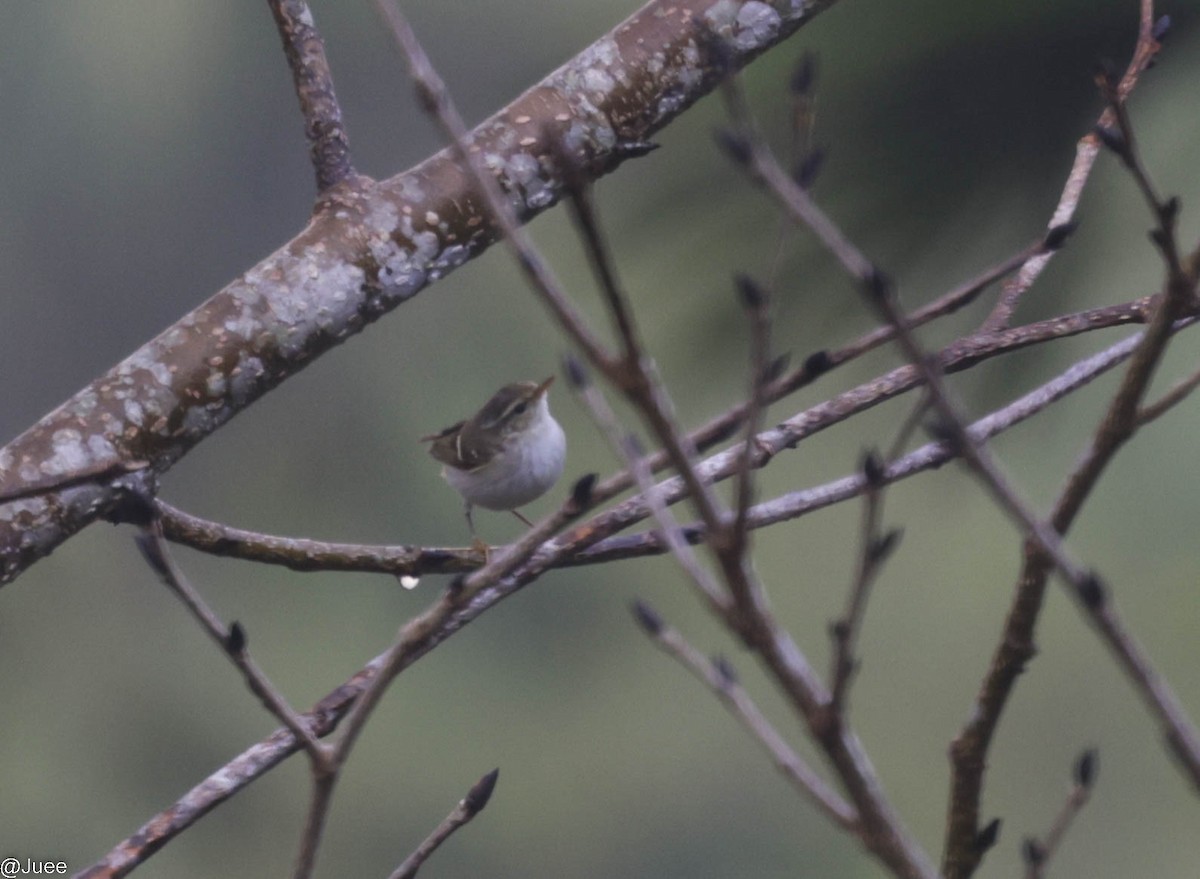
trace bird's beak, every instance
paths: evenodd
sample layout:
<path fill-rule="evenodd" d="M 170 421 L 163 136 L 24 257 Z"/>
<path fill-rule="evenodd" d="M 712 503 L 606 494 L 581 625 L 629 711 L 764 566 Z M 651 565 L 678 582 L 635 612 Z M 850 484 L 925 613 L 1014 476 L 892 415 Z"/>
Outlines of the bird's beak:
<path fill-rule="evenodd" d="M 540 398 L 545 395 L 551 384 L 555 381 L 555 376 L 551 374 L 551 376 L 538 385 L 534 392 L 534 399 Z"/>

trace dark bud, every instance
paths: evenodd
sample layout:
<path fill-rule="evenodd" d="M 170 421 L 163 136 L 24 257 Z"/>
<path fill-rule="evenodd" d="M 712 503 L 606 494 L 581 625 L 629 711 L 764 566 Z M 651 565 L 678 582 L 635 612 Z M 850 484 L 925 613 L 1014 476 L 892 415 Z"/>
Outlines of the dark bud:
<path fill-rule="evenodd" d="M 581 361 L 573 353 L 568 353 L 563 356 L 563 368 L 569 382 L 574 389 L 582 390 L 589 386 L 590 378 L 586 369 Z"/>
<path fill-rule="evenodd" d="M 447 592 L 450 597 L 457 597 L 462 591 L 464 586 L 466 575 L 460 573 L 451 578 L 447 585 Z"/>
<path fill-rule="evenodd" d="M 571 498 L 574 505 L 580 509 L 584 509 L 590 506 L 593 490 L 598 477 L 597 473 L 589 473 L 578 479 L 572 487 Z"/>
<path fill-rule="evenodd" d="M 937 441 L 948 445 L 957 449 L 959 437 L 951 424 L 938 415 L 926 420 L 923 424 L 924 429 L 930 437 Z"/>
<path fill-rule="evenodd" d="M 563 181 L 564 190 L 572 198 L 578 200 L 586 199 L 591 180 L 588 173 L 584 156 L 577 152 L 569 149 L 561 137 L 543 130 L 540 137 L 548 146 L 550 153 Z M 616 158 L 623 158 L 619 144 L 614 147 L 613 151 Z"/>
<path fill-rule="evenodd" d="M 419 105 L 424 113 L 431 116 L 436 115 L 439 107 L 439 101 L 436 92 L 423 81 L 417 79 L 414 83 L 414 92 Z"/>
<path fill-rule="evenodd" d="M 751 162 L 753 150 L 749 140 L 741 134 L 725 128 L 719 128 L 714 131 L 714 139 L 718 147 L 735 163 L 742 166 L 748 166 Z"/>
<path fill-rule="evenodd" d="M 1089 790 L 1094 783 L 1098 769 L 1098 752 L 1092 748 L 1084 751 L 1075 762 L 1073 773 L 1075 783 L 1084 790 Z"/>
<path fill-rule="evenodd" d="M 1092 130 L 1103 145 L 1125 161 L 1129 154 L 1128 142 L 1122 133 L 1116 129 L 1098 124 Z"/>
<path fill-rule="evenodd" d="M 998 840 L 1002 821 L 1000 818 L 994 818 L 977 833 L 974 840 L 974 848 L 976 853 L 981 855 L 993 847 Z"/>
<path fill-rule="evenodd" d="M 1170 238 L 1168 234 L 1158 227 L 1149 231 L 1148 236 L 1154 245 L 1161 250 L 1165 252 L 1168 248 L 1170 243 Z"/>
<path fill-rule="evenodd" d="M 874 564 L 880 564 L 890 556 L 898 546 L 903 535 L 903 529 L 897 528 L 889 531 L 872 542 L 868 551 L 869 560 Z"/>
<path fill-rule="evenodd" d="M 143 479 L 125 477 L 114 480 L 111 484 L 117 501 L 108 516 L 112 521 L 130 524 L 143 528 L 149 527 L 159 515 L 154 502 L 153 494 L 142 483 Z"/>
<path fill-rule="evenodd" d="M 1029 867 L 1035 867 L 1039 866 L 1044 862 L 1046 855 L 1045 849 L 1037 839 L 1028 836 L 1023 842 L 1022 847 L 1022 853 L 1025 864 Z"/>
<path fill-rule="evenodd" d="M 720 35 L 710 28 L 698 23 L 698 28 L 701 32 L 699 41 L 707 55 L 706 62 L 718 79 L 723 79 L 735 73 L 736 69 L 734 54 L 731 47 Z"/>
<path fill-rule="evenodd" d="M 868 485 L 873 488 L 879 488 L 884 484 L 885 472 L 885 467 L 879 456 L 878 451 L 871 448 L 864 453 L 861 460 L 860 469 Z"/>
<path fill-rule="evenodd" d="M 790 361 L 790 354 L 784 353 L 771 360 L 765 367 L 761 380 L 764 385 L 769 384 L 777 380 L 786 370 Z"/>
<path fill-rule="evenodd" d="M 232 656 L 239 656 L 246 650 L 248 638 L 244 629 L 238 621 L 233 621 L 230 625 L 224 641 L 224 649 Z"/>
<path fill-rule="evenodd" d="M 1181 206 L 1181 202 L 1178 196 L 1171 196 L 1162 207 L 1163 218 L 1165 223 L 1173 223 L 1179 213 Z"/>
<path fill-rule="evenodd" d="M 880 302 L 891 296 L 893 291 L 893 285 L 889 276 L 877 267 L 873 266 L 864 281 L 864 286 L 866 291 L 875 301 Z"/>
<path fill-rule="evenodd" d="M 804 189 L 810 188 L 815 181 L 823 166 L 826 156 L 825 151 L 819 148 L 813 148 L 798 163 L 793 173 L 793 178 L 797 185 Z"/>
<path fill-rule="evenodd" d="M 651 606 L 639 599 L 632 604 L 632 611 L 638 624 L 651 636 L 659 636 L 665 625 L 664 620 Z"/>
<path fill-rule="evenodd" d="M 817 60 L 815 54 L 811 52 L 805 52 L 800 58 L 793 72 L 789 83 L 792 94 L 798 97 L 802 97 L 810 94 L 815 85 L 817 77 Z"/>
<path fill-rule="evenodd" d="M 1168 15 L 1164 13 L 1154 24 L 1152 30 L 1152 36 L 1158 42 L 1163 42 L 1169 34 L 1172 24 L 1172 18 Z"/>
<path fill-rule="evenodd" d="M 704 446 L 708 448 L 725 441 L 737 433 L 741 425 L 738 420 L 731 420 L 705 438 Z"/>
<path fill-rule="evenodd" d="M 735 286 L 742 305 L 748 310 L 759 310 L 766 306 L 768 299 L 768 294 L 761 286 L 748 275 L 743 273 L 737 273 L 734 278 Z"/>
<path fill-rule="evenodd" d="M 1073 221 L 1057 225 L 1049 229 L 1043 241 L 1043 249 L 1049 251 L 1055 251 L 1061 248 L 1078 227 L 1078 221 Z"/>
<path fill-rule="evenodd" d="M 1093 77 L 1099 86 L 1110 89 L 1115 88 L 1119 78 L 1119 74 L 1112 60 L 1106 57 L 1102 57 L 1096 63 L 1093 69 Z"/>
<path fill-rule="evenodd" d="M 1097 610 L 1102 606 L 1105 600 L 1105 587 L 1099 576 L 1094 573 L 1089 573 L 1077 587 L 1079 597 L 1083 604 L 1090 610 Z"/>
<path fill-rule="evenodd" d="M 619 159 L 638 158 L 646 155 L 660 148 L 660 144 L 648 141 L 624 141 L 618 143 L 614 146 L 613 151 Z"/>
<path fill-rule="evenodd" d="M 726 657 L 719 655 L 712 658 L 713 666 L 721 680 L 722 684 L 726 686 L 736 685 L 738 682 L 738 677 L 736 671 Z"/>
<path fill-rule="evenodd" d="M 845 619 L 839 619 L 830 623 L 828 628 L 831 638 L 838 642 L 845 642 L 848 638 L 850 634 L 850 625 Z"/>
<path fill-rule="evenodd" d="M 697 525 L 688 525 L 680 528 L 680 535 L 687 544 L 692 545 L 699 544 L 703 539 L 703 529 Z"/>
<path fill-rule="evenodd" d="M 808 356 L 805 360 L 803 365 L 804 373 L 810 380 L 819 377 L 832 368 L 833 363 L 827 350 L 819 350 Z"/>
<path fill-rule="evenodd" d="M 497 768 L 480 778 L 470 790 L 462 802 L 468 816 L 474 816 L 484 809 L 493 793 L 498 779 L 499 769 Z"/>

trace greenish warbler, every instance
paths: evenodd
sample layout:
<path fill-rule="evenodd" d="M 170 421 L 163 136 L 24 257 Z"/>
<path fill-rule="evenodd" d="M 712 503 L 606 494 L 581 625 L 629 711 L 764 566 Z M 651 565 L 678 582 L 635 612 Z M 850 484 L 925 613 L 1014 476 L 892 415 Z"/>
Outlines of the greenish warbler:
<path fill-rule="evenodd" d="M 505 385 L 491 397 L 475 415 L 420 440 L 430 443 L 429 453 L 444 465 L 442 475 L 464 498 L 466 516 L 473 539 L 478 542 L 471 513 L 474 506 L 500 511 L 510 511 L 527 524 L 532 524 L 515 509 L 546 493 L 561 476 L 565 465 L 566 441 L 562 428 L 550 413 L 547 392 L 554 379 L 552 375 L 541 383 L 521 382 Z"/>

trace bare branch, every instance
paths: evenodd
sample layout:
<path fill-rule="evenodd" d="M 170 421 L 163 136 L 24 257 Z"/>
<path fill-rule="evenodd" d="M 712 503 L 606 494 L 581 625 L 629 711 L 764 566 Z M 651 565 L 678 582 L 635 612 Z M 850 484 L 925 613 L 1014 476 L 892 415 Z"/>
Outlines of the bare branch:
<path fill-rule="evenodd" d="M 572 377 L 571 385 L 605 438 L 614 454 L 633 475 L 641 495 L 658 527 L 657 534 L 659 541 L 674 557 L 679 565 L 712 606 L 721 610 L 728 610 L 729 600 L 708 569 L 704 567 L 694 553 L 677 521 L 662 499 L 659 486 L 655 484 L 641 449 L 636 447 L 632 436 L 623 432 L 614 413 L 603 395 L 587 377 L 581 365 L 574 363 L 566 370 Z"/>
<path fill-rule="evenodd" d="M 237 528 L 195 516 L 158 499 L 155 502 L 166 538 L 206 553 L 283 566 L 296 571 L 353 571 L 415 576 L 444 573 L 464 573 L 479 567 L 479 553 L 470 548 L 371 545 L 338 543 L 273 535 Z"/>
<path fill-rule="evenodd" d="M 684 667 L 709 688 L 729 711 L 768 752 L 778 768 L 799 791 L 811 799 L 832 820 L 844 829 L 857 833 L 859 822 L 854 808 L 843 800 L 787 743 L 761 712 L 745 690 L 738 682 L 729 663 L 723 660 L 711 661 L 694 647 L 674 628 L 666 625 L 649 606 L 639 602 L 635 606 L 635 615 L 644 630 L 658 647 L 681 663 Z"/>
<path fill-rule="evenodd" d="M 326 747 L 320 743 L 307 724 L 294 710 L 252 659 L 247 650 L 245 632 L 237 622 L 228 627 L 224 625 L 186 578 L 172 558 L 157 521 L 150 523 L 138 537 L 137 543 L 149 565 L 184 604 L 209 635 L 242 673 L 248 686 L 268 711 L 284 724 L 308 754 L 314 766 L 324 763 L 328 757 Z"/>
<path fill-rule="evenodd" d="M 755 435 L 760 430 L 766 407 L 766 386 L 772 378 L 770 356 L 771 321 L 770 303 L 767 292 L 748 276 L 741 275 L 736 280 L 742 303 L 749 317 L 750 327 L 750 383 L 744 432 L 742 463 L 736 477 L 734 518 L 730 528 L 730 551 L 739 554 L 746 552 L 748 536 L 748 511 L 754 496 L 753 467 Z"/>
<path fill-rule="evenodd" d="M 334 91 L 332 75 L 325 53 L 323 41 L 317 29 L 310 9 L 304 0 L 268 0 L 281 37 L 305 123 L 305 132 L 319 192 L 323 193 L 356 175 L 351 160 L 348 136 L 344 128 L 341 109 Z"/>
<path fill-rule="evenodd" d="M 1027 838 L 1022 846 L 1026 864 L 1026 879 L 1043 879 L 1046 868 L 1062 841 L 1073 820 L 1082 810 L 1088 801 L 1095 782 L 1097 754 L 1093 748 L 1081 753 L 1075 764 L 1071 789 L 1060 811 L 1043 839 Z"/>
<path fill-rule="evenodd" d="M 1200 384 L 1200 368 L 1178 382 L 1159 399 L 1140 408 L 1136 417 L 1138 427 L 1144 426 L 1160 417 L 1186 399 Z"/>
<path fill-rule="evenodd" d="M 423 864 L 443 842 L 458 829 L 468 823 L 485 808 L 493 792 L 500 769 L 495 769 L 481 777 L 472 787 L 466 796 L 397 869 L 390 875 L 388 879 L 413 879 Z"/>
<path fill-rule="evenodd" d="M 881 530 L 882 506 L 882 493 L 886 477 L 885 465 L 874 452 L 868 452 L 863 459 L 861 471 L 865 486 L 863 510 L 860 528 L 860 546 L 858 564 L 843 616 L 830 626 L 834 649 L 831 666 L 830 711 L 844 715 L 847 689 L 858 664 L 854 650 L 855 640 L 865 614 L 867 597 L 872 583 L 898 542 L 901 531 L 892 531 L 885 535 Z"/>
<path fill-rule="evenodd" d="M 1071 223 L 1099 152 L 1099 143 L 1094 133 L 1089 133 L 1077 143 L 1075 160 L 1048 225 L 1049 229 Z M 981 327 L 986 331 L 998 331 L 1008 326 L 1023 296 L 1039 278 L 1052 256 L 1052 251 L 1033 256 L 1004 288 L 992 312 Z M 1153 0 L 1141 0 L 1139 38 L 1132 57 L 1117 87 L 1117 92 L 1122 98 L 1132 92 L 1141 74 L 1152 62 L 1161 46 L 1153 34 Z M 1107 126 L 1113 124 L 1112 108 L 1105 108 L 1099 119 L 1098 126 Z"/>
<path fill-rule="evenodd" d="M 314 768 L 312 775 L 312 792 L 301 836 L 301 841 L 293 874 L 294 879 L 308 879 L 313 873 L 325 825 L 339 773 L 337 767 L 329 766 L 318 769 Z"/>
<path fill-rule="evenodd" d="M 934 406 L 943 420 L 948 439 L 959 446 L 964 458 L 979 475 L 1001 507 L 1025 533 L 1036 540 L 1067 579 L 1079 588 L 1091 575 L 1065 553 L 1058 533 L 1032 511 L 1011 486 L 985 446 L 975 443 L 968 430 L 960 407 L 945 383 L 939 359 L 929 357 L 918 342 L 897 301 L 891 282 L 853 243 L 813 200 L 810 195 L 784 172 L 766 145 L 753 131 L 740 89 L 731 85 L 728 92 L 743 129 L 742 142 L 746 151 L 746 163 L 798 222 L 810 228 L 851 277 L 858 281 L 870 302 L 895 330 L 896 337 L 907 358 L 919 371 Z"/>

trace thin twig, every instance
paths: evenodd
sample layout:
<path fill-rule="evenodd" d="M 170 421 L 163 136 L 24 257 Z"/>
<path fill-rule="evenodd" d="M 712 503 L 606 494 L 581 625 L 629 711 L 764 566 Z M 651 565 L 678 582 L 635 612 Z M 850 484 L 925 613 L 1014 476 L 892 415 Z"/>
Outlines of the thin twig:
<path fill-rule="evenodd" d="M 341 732 L 331 750 L 328 761 L 313 769 L 313 792 L 302 833 L 300 850 L 294 875 L 295 879 L 308 879 L 312 874 L 335 788 L 341 771 L 369 718 L 394 678 L 404 651 L 408 649 L 411 640 L 410 623 L 401 629 L 392 645 L 382 658 L 379 669 L 365 684 L 361 692 L 349 707 Z"/>
<path fill-rule="evenodd" d="M 976 471 L 1003 510 L 1030 536 L 1044 548 L 1067 579 L 1079 588 L 1092 575 L 1068 555 L 1057 532 L 1035 514 L 1011 486 L 986 447 L 974 442 L 968 431 L 960 406 L 945 383 L 940 363 L 922 348 L 898 303 L 891 283 L 813 200 L 810 195 L 784 172 L 764 142 L 753 134 L 753 127 L 746 123 L 747 112 L 743 107 L 741 123 L 748 165 L 796 220 L 809 228 L 852 278 L 858 282 L 872 304 L 895 330 L 897 339 L 908 360 L 919 370 L 933 406 L 942 418 L 950 440 L 958 445 L 965 461 Z M 745 101 L 740 98 L 731 103 L 740 107 Z"/>
<path fill-rule="evenodd" d="M 268 0 L 281 37 L 305 123 L 305 132 L 319 192 L 323 193 L 356 174 L 351 159 L 348 137 L 344 127 L 341 109 L 334 90 L 332 75 L 325 53 L 323 41 L 317 29 L 310 9 L 304 0 Z"/>
<path fill-rule="evenodd" d="M 860 470 L 866 486 L 860 530 L 860 547 L 857 567 L 843 616 L 832 624 L 833 658 L 831 664 L 830 710 L 844 715 L 846 695 L 852 677 L 857 669 L 858 663 L 855 654 L 855 641 L 865 615 L 868 593 L 885 560 L 895 548 L 901 532 L 893 531 L 885 535 L 881 532 L 882 496 L 886 473 L 885 467 L 874 452 L 868 452 L 864 457 Z"/>
<path fill-rule="evenodd" d="M 771 316 L 768 292 L 744 274 L 736 280 L 743 306 L 748 314 L 750 325 L 750 383 L 744 432 L 742 462 L 735 479 L 734 499 L 734 515 L 730 536 L 731 552 L 745 553 L 748 536 L 748 512 L 754 497 L 753 461 L 755 436 L 759 432 L 766 409 L 766 386 L 772 377 L 770 373 Z"/>
<path fill-rule="evenodd" d="M 324 763 L 327 758 L 327 748 L 315 736 L 304 719 L 300 717 L 252 659 L 248 653 L 245 632 L 236 621 L 231 627 L 225 626 L 185 576 L 172 557 L 157 520 L 152 520 L 137 537 L 137 544 L 147 562 L 164 583 L 176 594 L 212 639 L 241 672 L 248 686 L 268 711 L 280 721 L 303 746 L 315 766 Z"/>
<path fill-rule="evenodd" d="M 463 573 L 479 567 L 479 553 L 470 547 L 423 547 L 407 545 L 378 545 L 343 543 L 273 535 L 234 527 L 190 514 L 160 499 L 154 500 L 167 539 L 206 553 L 283 566 L 295 571 L 354 571 L 414 576 Z"/>
<path fill-rule="evenodd" d="M 1076 364 L 1059 376 L 979 420 L 968 428 L 981 440 L 989 439 L 1039 413 L 1067 395 L 1087 385 L 1094 379 L 1123 362 L 1130 356 L 1140 337 L 1132 336 Z M 818 486 L 788 493 L 753 506 L 749 518 L 750 528 L 758 528 L 793 519 L 863 495 L 867 489 L 867 482 L 861 472 Z M 948 443 L 931 442 L 885 466 L 882 476 L 886 485 L 941 466 L 956 457 L 956 452 Z M 566 563 L 579 563 L 665 552 L 653 534 L 608 537 L 573 557 Z M 684 526 L 684 533 L 699 541 L 705 538 L 702 528 Z"/>
<path fill-rule="evenodd" d="M 1140 408 L 1137 413 L 1136 418 L 1138 427 L 1142 427 L 1158 418 L 1187 398 L 1200 384 L 1200 368 L 1175 384 L 1157 400 Z"/>
<path fill-rule="evenodd" d="M 595 211 L 585 177 L 576 170 L 563 173 L 568 185 L 569 203 L 593 270 L 620 336 L 622 355 L 618 358 L 594 358 L 590 361 L 632 403 L 663 446 L 667 459 L 688 485 L 689 495 L 701 519 L 711 531 L 720 528 L 725 514 L 723 506 L 709 485 L 696 478 L 697 450 L 676 417 L 674 405 L 657 371 L 657 367 L 644 348 L 627 295 L 619 281 L 615 265 Z M 558 160 L 565 164 L 571 163 L 571 157 L 560 148 Z M 543 299 L 551 296 L 551 291 L 540 290 Z"/>
<path fill-rule="evenodd" d="M 710 604 L 721 610 L 728 609 L 728 598 L 708 569 L 701 564 L 672 513 L 662 499 L 660 486 L 654 482 L 641 449 L 636 446 L 633 436 L 624 432 L 607 400 L 587 375 L 581 364 L 569 358 L 566 368 L 572 388 L 617 458 L 633 475 L 641 495 L 658 527 L 657 533 L 662 543 Z"/>
<path fill-rule="evenodd" d="M 446 817 L 417 848 L 399 866 L 388 879 L 413 879 L 422 865 L 445 840 L 461 827 L 468 823 L 485 808 L 494 790 L 500 769 L 495 769 L 481 777 L 472 787 L 467 794 Z"/>
<path fill-rule="evenodd" d="M 711 661 L 695 648 L 674 628 L 665 624 L 656 611 L 640 601 L 634 605 L 634 614 L 640 625 L 658 647 L 678 661 L 698 679 L 709 687 L 722 703 L 767 750 L 779 769 L 797 789 L 815 802 L 836 824 L 852 832 L 857 832 L 859 822 L 855 809 L 838 795 L 791 747 L 770 723 L 737 680 L 731 665 L 725 660 Z"/>
<path fill-rule="evenodd" d="M 335 765 L 314 769 L 311 777 L 312 791 L 301 835 L 301 840 L 293 873 L 293 879 L 308 879 L 313 873 L 333 795 L 339 776 L 340 767 Z"/>
<path fill-rule="evenodd" d="M 1107 111 L 1112 120 L 1112 127 L 1101 122 L 1096 128 L 1094 133 L 1104 145 L 1117 155 L 1134 181 L 1156 221 L 1157 226 L 1151 233 L 1151 239 L 1160 250 L 1167 268 L 1169 288 L 1188 287 L 1188 270 L 1183 264 L 1176 235 L 1177 220 L 1180 207 L 1179 199 L 1164 199 L 1160 197 L 1140 154 L 1137 137 L 1120 90 L 1120 84 L 1103 66 L 1096 76 L 1097 85 L 1107 104 Z"/>
<path fill-rule="evenodd" d="M 1049 230 L 1072 222 L 1099 152 L 1099 141 L 1094 133 L 1090 133 L 1079 140 L 1076 147 L 1076 157 L 1048 224 Z M 1012 280 L 1005 285 L 993 310 L 981 327 L 984 331 L 998 331 L 1008 326 L 1023 296 L 1038 279 L 1052 257 L 1052 252 L 1032 256 Z M 1153 36 L 1153 0 L 1141 0 L 1139 38 L 1132 57 L 1117 87 L 1118 94 L 1123 97 L 1128 95 L 1136 85 L 1141 74 L 1151 63 L 1161 46 Z M 1114 120 L 1111 108 L 1106 107 L 1099 118 L 1097 126 L 1110 126 Z"/>
<path fill-rule="evenodd" d="M 1080 755 L 1073 768 L 1072 786 L 1064 803 L 1044 839 L 1027 838 L 1022 846 L 1026 864 L 1026 879 L 1043 879 L 1046 868 L 1062 841 L 1071 824 L 1089 800 L 1097 771 L 1097 753 L 1092 748 Z"/>

